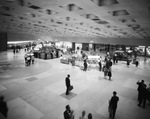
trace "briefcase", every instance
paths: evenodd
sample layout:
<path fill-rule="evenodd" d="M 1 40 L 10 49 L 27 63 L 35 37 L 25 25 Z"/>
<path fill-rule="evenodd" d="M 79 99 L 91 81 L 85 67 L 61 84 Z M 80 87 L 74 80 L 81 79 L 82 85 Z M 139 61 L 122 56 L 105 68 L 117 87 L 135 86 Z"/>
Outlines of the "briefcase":
<path fill-rule="evenodd" d="M 69 88 L 69 90 L 70 92 L 73 88 L 72 84 Z"/>

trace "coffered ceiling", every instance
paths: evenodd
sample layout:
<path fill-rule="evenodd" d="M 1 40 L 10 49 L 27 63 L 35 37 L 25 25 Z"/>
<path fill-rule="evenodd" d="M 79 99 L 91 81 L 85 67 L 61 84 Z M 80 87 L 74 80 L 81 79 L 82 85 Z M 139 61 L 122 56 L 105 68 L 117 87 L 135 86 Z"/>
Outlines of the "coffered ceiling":
<path fill-rule="evenodd" d="M 22 33 L 32 34 L 41 36 L 62 37 L 84 37 L 101 38 L 99 37 L 106 38 L 139 38 L 150 39 L 150 0 L 0 0 L 0 31 L 4 31 Z"/>

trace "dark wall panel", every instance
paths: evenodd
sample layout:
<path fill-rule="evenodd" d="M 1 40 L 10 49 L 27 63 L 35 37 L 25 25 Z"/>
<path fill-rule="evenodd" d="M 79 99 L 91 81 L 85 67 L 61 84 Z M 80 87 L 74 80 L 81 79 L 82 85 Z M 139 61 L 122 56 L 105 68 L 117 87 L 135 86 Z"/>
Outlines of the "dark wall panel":
<path fill-rule="evenodd" d="M 8 41 L 33 41 L 37 39 L 34 35 L 30 34 L 20 33 L 12 33 L 8 32 L 7 37 L 8 35 Z"/>
<path fill-rule="evenodd" d="M 7 33 L 5 32 L 0 32 L 0 51 L 6 51 L 7 49 Z"/>
<path fill-rule="evenodd" d="M 82 50 L 88 51 L 89 49 L 89 43 L 82 43 Z"/>
<path fill-rule="evenodd" d="M 54 37 L 57 39 L 61 41 L 68 41 L 72 42 L 85 43 L 91 43 L 91 41 L 94 43 L 100 44 L 104 44 L 117 45 L 117 44 L 120 45 L 135 45 L 133 46 L 137 45 L 135 46 L 141 45 L 146 46 L 150 46 L 150 39 L 140 39 L 136 38 L 132 39 L 120 38 L 87 38 L 71 37 Z"/>

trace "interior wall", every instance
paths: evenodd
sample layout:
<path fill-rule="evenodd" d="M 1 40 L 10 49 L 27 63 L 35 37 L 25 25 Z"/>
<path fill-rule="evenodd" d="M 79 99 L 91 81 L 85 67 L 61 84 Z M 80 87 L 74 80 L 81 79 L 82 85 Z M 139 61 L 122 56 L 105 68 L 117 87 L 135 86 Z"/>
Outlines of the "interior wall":
<path fill-rule="evenodd" d="M 8 41 L 30 41 L 37 40 L 37 38 L 33 35 L 29 34 L 17 33 L 13 33 L 9 32 L 7 33 L 8 39 Z"/>
<path fill-rule="evenodd" d="M 92 43 L 103 44 L 122 45 L 132 45 L 136 46 L 134 45 L 140 46 L 138 45 L 146 46 L 150 46 L 150 39 L 137 39 L 139 38 L 135 39 L 135 38 L 133 39 L 129 38 L 131 39 L 120 38 L 122 39 L 118 38 L 92 38 L 76 37 L 53 37 L 55 38 L 50 38 L 51 40 L 55 39 L 54 42 L 57 38 L 58 41 L 66 41 L 80 43 Z M 40 37 L 37 37 L 33 35 L 29 34 L 17 33 L 9 33 L 8 31 L 7 36 L 8 41 L 28 41 L 32 40 L 33 41 L 38 39 Z"/>
<path fill-rule="evenodd" d="M 77 42 L 82 43 L 94 43 L 103 44 L 107 44 L 118 45 L 116 44 L 125 45 L 132 45 L 136 46 L 134 45 L 140 46 L 138 45 L 146 46 L 150 46 L 150 39 L 127 39 L 123 38 L 125 39 L 121 38 L 123 39 L 115 38 L 87 38 L 71 37 L 64 37 L 66 38 L 62 37 L 55 37 L 55 39 L 63 41 Z"/>

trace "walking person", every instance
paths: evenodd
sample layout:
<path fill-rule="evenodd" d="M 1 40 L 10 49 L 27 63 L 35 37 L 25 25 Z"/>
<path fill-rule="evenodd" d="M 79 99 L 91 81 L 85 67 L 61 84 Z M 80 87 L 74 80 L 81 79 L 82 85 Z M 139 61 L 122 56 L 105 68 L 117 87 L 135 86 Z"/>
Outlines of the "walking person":
<path fill-rule="evenodd" d="M 138 87 L 137 89 L 138 93 L 138 101 L 140 101 L 140 99 L 141 99 L 144 86 L 145 85 L 144 80 L 141 80 L 141 82 L 138 81 L 137 83 Z"/>
<path fill-rule="evenodd" d="M 84 111 L 82 111 L 82 115 L 78 118 L 81 119 L 86 119 L 85 114 L 87 113 Z"/>
<path fill-rule="evenodd" d="M 146 85 L 143 85 L 142 89 L 141 90 L 141 94 L 139 99 L 139 103 L 138 106 L 140 107 L 142 103 L 143 108 L 145 108 L 145 107 L 147 96 L 147 92 Z"/>
<path fill-rule="evenodd" d="M 87 71 L 87 62 L 88 61 L 84 60 L 84 65 L 83 63 L 84 67 L 83 71 Z"/>
<path fill-rule="evenodd" d="M 130 62 L 128 58 L 127 61 L 127 66 L 129 69 Z"/>
<path fill-rule="evenodd" d="M 113 95 L 110 100 L 109 103 L 109 108 L 110 118 L 113 119 L 115 118 L 116 108 L 117 110 L 117 104 L 119 100 L 119 97 L 115 95 L 117 95 L 117 92 L 115 91 L 113 91 Z"/>
<path fill-rule="evenodd" d="M 89 118 L 87 119 L 92 119 L 92 114 L 90 112 L 87 117 Z"/>
<path fill-rule="evenodd" d="M 138 67 L 139 63 L 138 59 L 136 59 L 135 64 L 136 67 Z"/>
<path fill-rule="evenodd" d="M 66 109 L 63 114 L 64 115 L 64 119 L 74 119 L 73 110 L 72 111 L 69 105 L 66 105 Z"/>
<path fill-rule="evenodd" d="M 6 119 L 7 117 L 8 109 L 6 101 L 4 101 L 4 96 L 0 96 L 0 112 Z"/>
<path fill-rule="evenodd" d="M 69 95 L 69 89 L 71 85 L 70 84 L 70 75 L 68 74 L 65 80 L 66 86 L 66 95 Z"/>
<path fill-rule="evenodd" d="M 16 51 L 15 48 L 13 48 L 13 52 L 15 55 Z"/>

